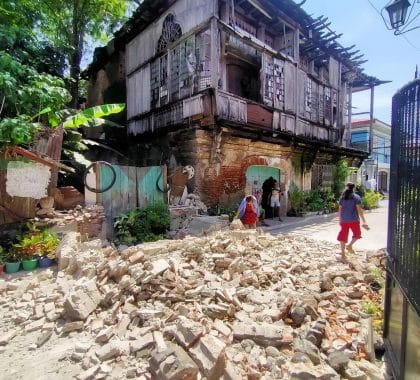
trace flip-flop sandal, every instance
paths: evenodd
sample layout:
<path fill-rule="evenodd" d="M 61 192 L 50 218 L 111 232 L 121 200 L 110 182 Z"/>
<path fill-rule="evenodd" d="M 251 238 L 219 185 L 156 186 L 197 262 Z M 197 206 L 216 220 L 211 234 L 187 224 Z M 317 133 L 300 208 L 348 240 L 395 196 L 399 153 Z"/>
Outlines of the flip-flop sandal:
<path fill-rule="evenodd" d="M 350 247 L 346 246 L 347 251 L 352 254 L 356 254 L 356 253 L 353 248 L 348 248 Z"/>

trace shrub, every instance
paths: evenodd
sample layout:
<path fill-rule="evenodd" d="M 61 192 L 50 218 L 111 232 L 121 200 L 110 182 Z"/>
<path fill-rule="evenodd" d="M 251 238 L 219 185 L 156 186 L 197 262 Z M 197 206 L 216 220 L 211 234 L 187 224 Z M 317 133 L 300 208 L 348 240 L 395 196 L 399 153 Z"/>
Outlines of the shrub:
<path fill-rule="evenodd" d="M 365 194 L 362 199 L 362 202 L 364 209 L 371 210 L 369 209 L 377 208 L 379 205 L 379 200 L 381 199 L 381 195 L 379 193 L 371 191 L 366 191 Z"/>
<path fill-rule="evenodd" d="M 292 184 L 289 190 L 289 197 L 291 204 L 290 216 L 299 216 L 303 213 L 305 205 L 305 196 L 304 192 L 299 189 L 295 184 Z"/>
<path fill-rule="evenodd" d="M 322 192 L 319 190 L 313 190 L 305 192 L 305 209 L 308 211 L 323 211 L 325 206 L 325 204 Z"/>
<path fill-rule="evenodd" d="M 346 177 L 347 178 L 351 171 L 348 166 L 347 162 L 344 160 L 340 160 L 337 164 L 335 169 L 333 173 L 333 185 L 332 187 L 334 195 L 338 198 L 342 192 L 345 186 Z"/>
<path fill-rule="evenodd" d="M 169 229 L 171 220 L 168 206 L 162 202 L 156 202 L 144 208 L 136 208 L 117 217 L 114 226 L 117 238 L 121 243 L 128 244 L 133 244 L 159 240 L 164 238 L 165 232 Z"/>

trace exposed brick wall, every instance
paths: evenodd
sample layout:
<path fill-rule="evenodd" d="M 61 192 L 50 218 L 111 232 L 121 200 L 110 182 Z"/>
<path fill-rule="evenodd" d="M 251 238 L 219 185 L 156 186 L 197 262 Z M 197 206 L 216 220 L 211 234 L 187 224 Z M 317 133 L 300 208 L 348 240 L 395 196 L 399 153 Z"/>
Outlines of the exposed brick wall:
<path fill-rule="evenodd" d="M 259 141 L 251 141 L 250 139 L 238 137 L 233 137 L 228 134 L 223 134 L 220 147 L 221 153 L 221 162 L 210 163 L 210 155 L 213 138 L 212 132 L 197 130 L 196 149 L 198 153 L 197 157 L 195 185 L 204 202 L 209 205 L 214 205 L 218 204 L 226 206 L 231 206 L 239 202 L 244 195 L 246 184 L 246 172 L 249 166 L 255 165 L 270 166 L 280 169 L 281 173 L 281 182 L 282 188 L 287 190 L 291 176 L 291 162 L 290 158 L 291 154 L 290 148 L 276 144 Z M 284 208 L 288 207 L 284 202 Z"/>

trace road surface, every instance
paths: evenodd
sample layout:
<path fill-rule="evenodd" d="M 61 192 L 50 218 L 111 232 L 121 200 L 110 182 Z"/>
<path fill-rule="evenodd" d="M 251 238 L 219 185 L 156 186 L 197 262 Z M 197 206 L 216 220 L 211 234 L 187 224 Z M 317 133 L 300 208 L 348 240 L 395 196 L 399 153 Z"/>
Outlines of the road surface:
<path fill-rule="evenodd" d="M 327 215 L 304 218 L 300 221 L 296 221 L 296 218 L 293 218 L 293 222 L 288 222 L 288 218 L 284 218 L 284 223 L 279 223 L 266 229 L 269 232 L 274 235 L 287 233 L 309 237 L 319 240 L 323 240 L 338 243 L 336 239 L 339 229 L 337 213 L 333 215 Z M 380 207 L 369 211 L 365 211 L 365 215 L 367 222 L 370 227 L 369 231 L 362 229 L 362 234 L 363 238 L 354 245 L 355 250 L 361 249 L 366 250 L 377 250 L 382 248 L 386 248 L 387 242 L 388 208 L 388 200 L 384 200 L 380 202 Z"/>

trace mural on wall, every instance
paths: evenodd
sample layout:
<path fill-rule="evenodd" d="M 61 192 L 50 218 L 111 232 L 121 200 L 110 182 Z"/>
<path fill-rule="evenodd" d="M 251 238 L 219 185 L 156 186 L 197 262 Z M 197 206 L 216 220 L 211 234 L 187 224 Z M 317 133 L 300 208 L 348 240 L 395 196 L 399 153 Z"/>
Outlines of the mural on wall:
<path fill-rule="evenodd" d="M 194 177 L 195 173 L 195 169 L 190 165 L 185 166 L 176 167 L 173 172 L 168 181 L 170 185 L 169 198 L 169 204 L 174 205 L 184 205 L 187 199 L 188 195 L 187 185 L 188 181 Z"/>

